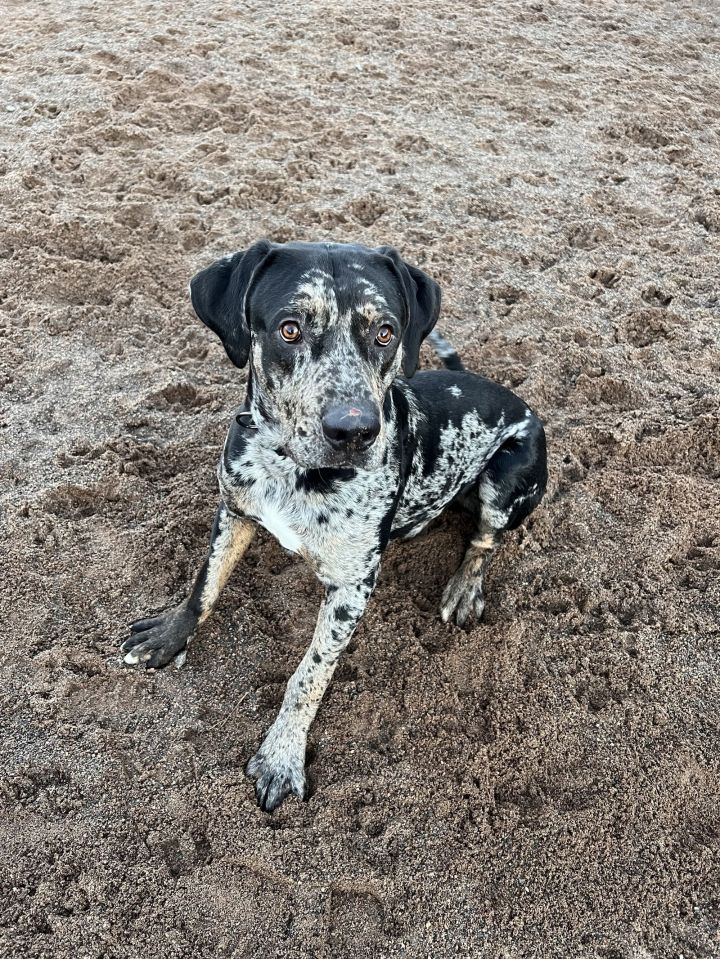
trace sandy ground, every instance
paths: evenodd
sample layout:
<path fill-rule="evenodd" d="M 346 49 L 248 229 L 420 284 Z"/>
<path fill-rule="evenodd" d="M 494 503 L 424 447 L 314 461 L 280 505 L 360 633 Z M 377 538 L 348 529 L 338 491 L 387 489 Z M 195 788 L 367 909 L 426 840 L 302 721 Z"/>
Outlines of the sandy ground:
<path fill-rule="evenodd" d="M 611 2 L 327 4 L 129 1 L 122 3 L 6 3 L 0 45 L 0 476 L 2 484 L 0 834 L 0 956 L 5 957 L 431 957 L 659 959 L 719 956 L 720 888 L 720 382 L 718 258 L 720 243 L 720 12 L 716 3 Z M 277 711 L 287 679 L 309 642 L 320 594 L 310 572 L 263 534 L 181 669 L 145 674 L 121 668 L 116 650 L 131 619 L 180 600 L 203 556 L 216 499 L 214 463 L 244 380 L 187 305 L 187 279 L 215 256 L 262 236 L 393 243 L 445 286 L 444 328 L 461 348 L 468 365 L 518 390 L 548 424 L 552 478 L 547 498 L 524 530 L 508 538 L 491 569 L 486 620 L 468 631 L 442 625 L 436 612 L 442 588 L 461 557 L 462 519 L 448 516 L 423 539 L 389 550 L 378 590 L 311 732 L 310 801 L 289 801 L 270 818 L 259 811 L 242 769 Z"/>

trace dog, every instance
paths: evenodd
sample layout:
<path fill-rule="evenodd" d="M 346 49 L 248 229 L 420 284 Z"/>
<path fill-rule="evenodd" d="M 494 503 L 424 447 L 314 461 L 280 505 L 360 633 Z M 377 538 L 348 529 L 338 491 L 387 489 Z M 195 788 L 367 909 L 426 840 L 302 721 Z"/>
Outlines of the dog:
<path fill-rule="evenodd" d="M 258 524 L 272 533 L 285 549 L 303 556 L 326 590 L 312 642 L 288 684 L 279 714 L 247 768 L 261 809 L 271 812 L 290 794 L 304 798 L 306 738 L 327 686 L 375 587 L 384 549 L 391 540 L 415 537 L 452 502 L 469 511 L 472 534 L 462 563 L 448 583 L 441 600 L 441 619 L 462 624 L 484 612 L 483 578 L 490 557 L 504 532 L 516 528 L 541 501 L 547 482 L 545 434 L 539 418 L 511 391 L 464 369 L 455 351 L 434 329 L 441 306 L 440 288 L 426 273 L 404 261 L 394 248 L 330 243 L 276 243 L 264 240 L 208 266 L 191 280 L 190 295 L 196 315 L 220 338 L 231 361 L 239 368 L 249 365 L 245 402 L 230 426 L 218 468 L 221 499 L 212 531 L 210 549 L 187 599 L 165 613 L 136 621 L 121 648 L 127 664 L 155 668 L 183 660 L 188 642 L 212 609 L 234 566 L 247 550 Z M 421 344 L 428 335 L 447 369 L 416 373 Z"/>

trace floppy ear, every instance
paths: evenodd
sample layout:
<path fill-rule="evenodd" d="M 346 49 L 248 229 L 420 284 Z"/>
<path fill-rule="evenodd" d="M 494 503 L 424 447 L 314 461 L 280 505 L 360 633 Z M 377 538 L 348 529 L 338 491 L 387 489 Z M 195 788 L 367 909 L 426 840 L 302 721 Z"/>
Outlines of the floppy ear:
<path fill-rule="evenodd" d="M 432 330 L 438 319 L 441 303 L 441 291 L 439 285 L 421 270 L 405 262 L 393 247 L 381 247 L 376 250 L 386 257 L 400 282 L 406 309 L 405 328 L 402 341 L 403 355 L 403 372 L 406 377 L 411 378 L 417 368 L 421 343 Z"/>
<path fill-rule="evenodd" d="M 221 340 L 230 359 L 237 367 L 244 367 L 247 363 L 250 346 L 250 330 L 246 313 L 247 296 L 257 272 L 272 249 L 272 244 L 266 240 L 261 240 L 246 250 L 217 261 L 194 276 L 190 283 L 191 301 L 196 314 Z"/>

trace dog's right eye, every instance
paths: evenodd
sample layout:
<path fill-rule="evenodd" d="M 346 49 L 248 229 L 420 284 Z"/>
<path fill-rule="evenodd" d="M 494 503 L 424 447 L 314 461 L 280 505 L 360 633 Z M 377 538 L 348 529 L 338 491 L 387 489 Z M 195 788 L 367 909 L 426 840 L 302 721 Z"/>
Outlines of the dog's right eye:
<path fill-rule="evenodd" d="M 302 334 L 299 325 L 294 321 L 289 320 L 282 323 L 279 329 L 281 336 L 286 343 L 296 343 L 300 341 L 302 337 Z"/>

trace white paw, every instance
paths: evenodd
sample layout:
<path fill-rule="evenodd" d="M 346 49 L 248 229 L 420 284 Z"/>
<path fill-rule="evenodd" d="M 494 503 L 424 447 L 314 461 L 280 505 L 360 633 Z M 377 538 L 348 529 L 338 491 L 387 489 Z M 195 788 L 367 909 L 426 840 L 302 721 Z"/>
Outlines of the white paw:
<path fill-rule="evenodd" d="M 305 737 L 276 731 L 273 726 L 256 755 L 247 763 L 246 774 L 256 780 L 255 789 L 258 803 L 264 811 L 270 812 L 282 803 L 288 795 L 293 794 L 303 800 L 305 793 Z"/>
<path fill-rule="evenodd" d="M 485 604 L 481 577 L 470 575 L 461 567 L 453 576 L 448 583 L 442 597 L 440 613 L 442 621 L 446 623 L 453 619 L 459 625 L 463 625 L 472 614 L 480 621 L 484 611 Z"/>

